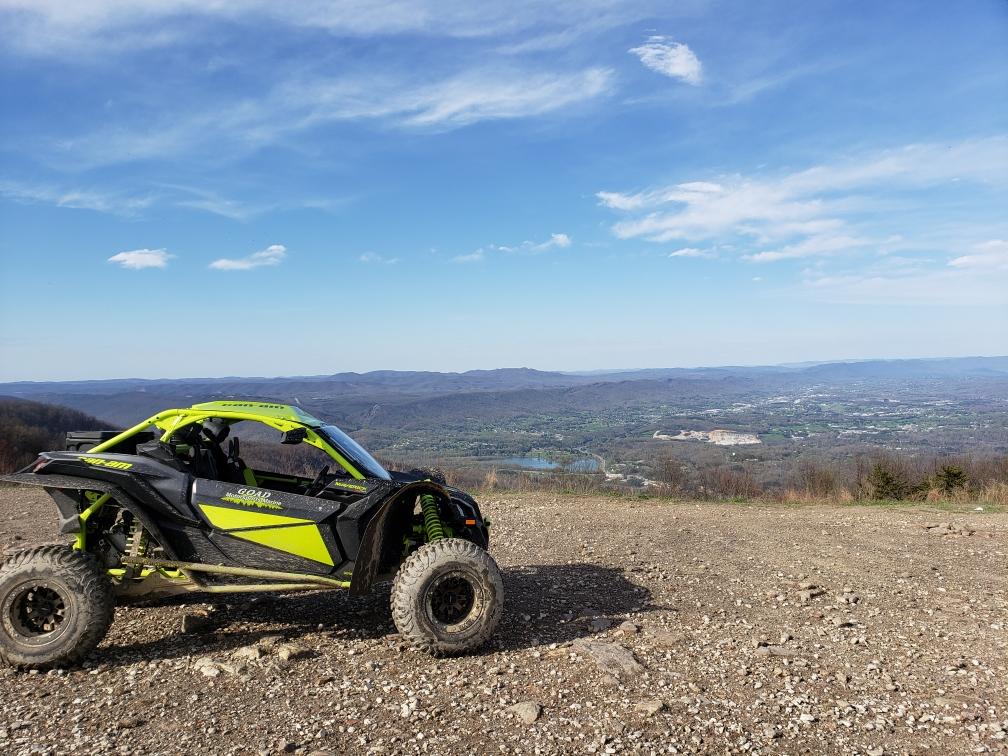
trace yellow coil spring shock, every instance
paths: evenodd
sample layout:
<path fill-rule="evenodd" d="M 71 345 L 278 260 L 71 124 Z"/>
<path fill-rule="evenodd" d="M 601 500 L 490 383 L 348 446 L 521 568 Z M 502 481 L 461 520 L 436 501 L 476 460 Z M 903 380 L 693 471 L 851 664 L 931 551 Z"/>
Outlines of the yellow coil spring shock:
<path fill-rule="evenodd" d="M 430 494 L 425 494 L 420 496 L 421 509 L 423 517 L 424 527 L 428 542 L 440 540 L 445 537 L 435 497 Z"/>

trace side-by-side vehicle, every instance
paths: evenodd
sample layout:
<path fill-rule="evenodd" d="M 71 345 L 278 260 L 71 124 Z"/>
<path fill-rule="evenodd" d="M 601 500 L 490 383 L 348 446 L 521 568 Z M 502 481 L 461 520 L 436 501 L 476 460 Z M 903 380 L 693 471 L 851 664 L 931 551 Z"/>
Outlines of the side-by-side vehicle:
<path fill-rule="evenodd" d="M 61 531 L 73 544 L 41 546 L 18 551 L 0 566 L 0 659 L 19 667 L 40 668 L 77 663 L 98 645 L 111 625 L 116 596 L 191 591 L 234 592 L 342 589 L 358 594 L 392 578 L 392 617 L 401 634 L 415 646 L 436 655 L 465 653 L 483 644 L 493 632 L 503 611 L 503 587 L 499 569 L 488 553 L 488 525 L 471 495 L 448 485 L 437 471 L 390 472 L 346 433 L 292 405 L 228 399 L 163 411 L 124 431 L 74 432 L 67 435 L 67 451 L 46 451 L 20 472 L 0 477 L 0 481 L 43 487 L 55 502 Z M 255 434 L 279 436 L 282 445 L 309 444 L 328 458 L 312 478 L 245 464 L 235 429 L 241 423 Z"/>

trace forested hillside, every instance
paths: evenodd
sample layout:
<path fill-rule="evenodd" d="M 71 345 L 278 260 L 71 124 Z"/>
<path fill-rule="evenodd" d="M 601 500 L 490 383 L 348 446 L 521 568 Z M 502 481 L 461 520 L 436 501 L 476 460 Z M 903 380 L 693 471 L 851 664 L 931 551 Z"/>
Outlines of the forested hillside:
<path fill-rule="evenodd" d="M 11 472 L 29 463 L 39 451 L 63 448 L 65 435 L 68 430 L 95 430 L 109 427 L 105 423 L 87 414 L 66 407 L 0 396 L 0 472 Z"/>

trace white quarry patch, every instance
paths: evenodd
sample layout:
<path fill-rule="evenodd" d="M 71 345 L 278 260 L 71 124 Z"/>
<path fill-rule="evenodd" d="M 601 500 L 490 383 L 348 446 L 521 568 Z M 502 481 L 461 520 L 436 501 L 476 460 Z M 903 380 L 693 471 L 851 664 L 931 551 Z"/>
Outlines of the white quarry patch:
<path fill-rule="evenodd" d="M 726 446 L 760 444 L 760 440 L 756 434 L 722 429 L 716 429 L 709 431 L 700 431 L 684 430 L 675 435 L 666 434 L 656 430 L 652 438 L 659 440 L 684 441 L 702 441 L 718 445 Z"/>

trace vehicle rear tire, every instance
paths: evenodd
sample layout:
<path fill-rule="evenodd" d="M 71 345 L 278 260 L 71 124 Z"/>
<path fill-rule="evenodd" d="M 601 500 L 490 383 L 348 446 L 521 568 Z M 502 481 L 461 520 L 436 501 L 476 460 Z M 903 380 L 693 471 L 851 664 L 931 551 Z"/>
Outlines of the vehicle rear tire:
<path fill-rule="evenodd" d="M 498 566 L 488 553 L 474 544 L 461 539 L 451 538 L 428 543 L 409 556 L 400 568 L 393 582 L 391 601 L 393 619 L 401 635 L 415 647 L 436 656 L 464 654 L 482 646 L 492 635 L 503 613 L 504 599 L 503 583 Z"/>
<path fill-rule="evenodd" d="M 0 566 L 0 662 L 24 668 L 39 669 L 77 664 L 93 651 L 105 636 L 112 622 L 114 611 L 114 595 L 112 581 L 93 556 L 64 545 L 46 545 L 18 552 Z"/>

